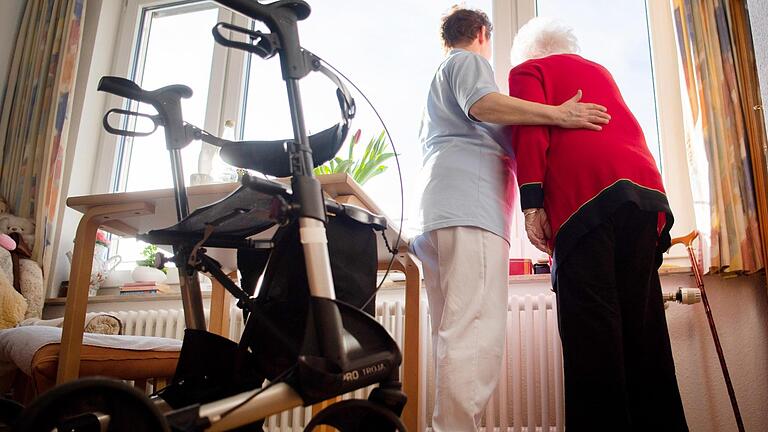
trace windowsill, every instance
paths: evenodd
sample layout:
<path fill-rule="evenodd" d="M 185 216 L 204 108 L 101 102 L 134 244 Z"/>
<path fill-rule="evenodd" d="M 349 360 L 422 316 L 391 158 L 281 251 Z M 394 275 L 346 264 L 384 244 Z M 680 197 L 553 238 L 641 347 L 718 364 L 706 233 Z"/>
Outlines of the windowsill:
<path fill-rule="evenodd" d="M 181 293 L 165 293 L 163 294 L 122 295 L 99 295 L 88 297 L 88 304 L 113 303 L 148 302 L 157 301 L 170 301 L 181 300 Z M 66 304 L 66 297 L 53 297 L 45 300 L 45 306 L 62 306 Z M 205 299 L 210 298 L 210 291 L 202 291 L 202 298 Z"/>
<path fill-rule="evenodd" d="M 509 276 L 509 285 L 541 282 L 549 282 L 551 278 L 551 274 L 548 273 L 544 274 L 537 274 L 515 275 Z M 669 275 L 679 275 L 692 274 L 691 267 L 663 267 L 659 269 L 660 278 Z"/>
<path fill-rule="evenodd" d="M 172 301 L 181 299 L 181 293 L 165 293 L 161 294 L 141 295 L 102 295 L 92 296 L 88 298 L 88 304 L 111 303 L 122 303 L 154 301 Z M 530 274 L 526 275 L 517 275 L 509 276 L 509 285 L 519 285 L 533 283 L 549 283 L 551 276 L 550 274 Z M 658 270 L 661 277 L 675 275 L 690 275 L 692 272 L 690 267 L 663 267 Z M 395 290 L 400 290 L 405 288 L 404 282 L 400 281 L 389 281 L 382 286 L 382 291 Z M 53 297 L 45 300 L 45 305 L 58 306 L 66 305 L 66 297 Z M 204 299 L 210 298 L 211 291 L 202 291 L 202 295 Z"/>

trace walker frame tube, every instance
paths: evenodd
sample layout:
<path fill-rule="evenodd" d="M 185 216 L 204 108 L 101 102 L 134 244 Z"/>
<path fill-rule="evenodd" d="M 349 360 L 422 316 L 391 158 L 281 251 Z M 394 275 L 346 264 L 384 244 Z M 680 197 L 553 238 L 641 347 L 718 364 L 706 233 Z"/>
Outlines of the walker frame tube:
<path fill-rule="evenodd" d="M 177 263 L 179 271 L 179 281 L 186 328 L 204 330 L 206 327 L 202 295 L 199 283 L 198 272 L 192 268 L 185 262 Z M 175 197 L 176 209 L 178 220 L 181 221 L 189 215 L 188 196 L 187 198 L 180 148 L 169 148 Z M 173 251 L 175 256 L 186 256 L 181 248 L 174 246 Z M 179 131 L 185 131 L 182 127 Z"/>

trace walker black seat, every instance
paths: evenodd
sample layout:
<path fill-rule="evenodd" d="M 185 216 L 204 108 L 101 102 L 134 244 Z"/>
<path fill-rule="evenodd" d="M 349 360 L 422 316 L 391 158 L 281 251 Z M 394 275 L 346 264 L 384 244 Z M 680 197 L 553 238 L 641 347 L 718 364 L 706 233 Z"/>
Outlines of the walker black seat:
<path fill-rule="evenodd" d="M 229 247 L 258 246 L 254 244 L 242 244 L 243 240 L 273 226 L 278 220 L 279 197 L 289 200 L 290 194 L 287 187 L 279 183 L 261 179 L 252 179 L 248 187 L 240 187 L 222 200 L 197 209 L 187 217 L 171 227 L 153 231 L 137 236 L 143 241 L 155 244 L 193 244 L 203 239 L 207 227 L 213 225 L 215 230 L 205 243 L 206 246 L 217 247 Z"/>
<path fill-rule="evenodd" d="M 206 229 L 210 226 L 214 226 L 214 230 L 202 245 L 212 247 L 249 248 L 269 248 L 272 244 L 268 241 L 252 241 L 247 238 L 271 228 L 283 218 L 282 209 L 283 205 L 292 201 L 293 196 L 286 185 L 266 179 L 248 176 L 243 180 L 244 185 L 221 200 L 199 208 L 173 226 L 138 235 L 139 239 L 148 243 L 173 245 L 188 244 L 195 244 L 204 238 Z M 383 231 L 387 225 L 385 218 L 354 206 L 340 204 L 328 199 L 325 206 L 329 214 L 341 214 L 358 223 L 367 225 L 376 230 Z"/>
<path fill-rule="evenodd" d="M 98 90 L 107 92 L 130 99 L 149 104 L 156 107 L 170 100 L 179 100 L 183 98 L 190 98 L 194 92 L 187 86 L 178 84 L 166 86 L 152 91 L 144 90 L 132 81 L 121 77 L 109 76 L 105 76 L 101 78 L 98 86 Z"/>
<path fill-rule="evenodd" d="M 240 168 L 255 170 L 264 174 L 277 177 L 287 177 L 292 175 L 286 140 L 275 140 L 273 141 L 248 141 L 232 142 L 221 147 L 220 156 L 227 163 Z M 312 152 L 313 165 L 317 167 L 332 159 L 341 147 L 349 127 L 344 122 L 331 127 L 309 137 L 309 141 Z"/>

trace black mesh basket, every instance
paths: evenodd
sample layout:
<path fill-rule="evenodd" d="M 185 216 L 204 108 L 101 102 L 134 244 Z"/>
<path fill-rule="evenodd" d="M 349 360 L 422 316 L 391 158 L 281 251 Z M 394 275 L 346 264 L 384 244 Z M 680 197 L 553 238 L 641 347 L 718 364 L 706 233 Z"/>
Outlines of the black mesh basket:
<path fill-rule="evenodd" d="M 310 296 L 309 292 L 303 251 L 299 241 L 298 224 L 292 223 L 279 229 L 274 238 L 275 246 L 266 265 L 262 287 L 256 299 L 256 310 L 248 317 L 240 345 L 249 348 L 256 358 L 259 370 L 268 378 L 273 378 L 295 364 L 305 337 Z M 328 247 L 335 290 L 337 299 L 359 309 L 373 295 L 376 286 L 377 258 L 376 234 L 372 227 L 344 215 L 337 215 L 330 218 L 327 227 Z M 363 310 L 373 316 L 376 302 L 372 300 Z"/>
<path fill-rule="evenodd" d="M 307 321 L 310 298 L 303 252 L 298 235 L 298 222 L 293 222 L 278 229 L 273 239 L 274 248 L 270 250 L 250 249 L 238 249 L 238 266 L 242 277 L 241 286 L 253 296 L 257 280 L 264 274 L 261 288 L 254 302 L 253 312 L 247 316 L 245 328 L 239 345 L 225 338 L 200 330 L 187 330 L 172 384 L 158 394 L 173 407 L 177 408 L 196 403 L 205 403 L 261 386 L 264 379 L 273 379 L 296 364 L 307 331 L 314 331 L 314 327 L 307 329 Z M 328 246 L 335 289 L 337 299 L 359 309 L 373 295 L 376 286 L 377 258 L 376 234 L 371 224 L 359 222 L 343 213 L 330 217 L 327 226 Z M 369 315 L 374 315 L 375 303 L 373 299 L 364 309 Z"/>

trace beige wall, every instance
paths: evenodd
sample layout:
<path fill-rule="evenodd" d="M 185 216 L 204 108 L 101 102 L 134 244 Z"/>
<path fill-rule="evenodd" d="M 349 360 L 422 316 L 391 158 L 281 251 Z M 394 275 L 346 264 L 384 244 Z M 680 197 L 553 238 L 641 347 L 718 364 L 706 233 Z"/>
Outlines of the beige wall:
<path fill-rule="evenodd" d="M 768 339 L 768 300 L 765 277 L 760 275 L 727 279 L 717 276 L 706 276 L 705 285 L 741 411 L 747 431 L 768 431 Z M 697 432 L 728 432 L 737 430 L 714 346 L 702 303 L 689 306 L 674 304 L 667 310 L 667 318 L 680 389 L 690 430 Z M 695 286 L 692 277 L 671 276 L 664 279 L 665 291 L 673 291 L 679 286 Z"/>

